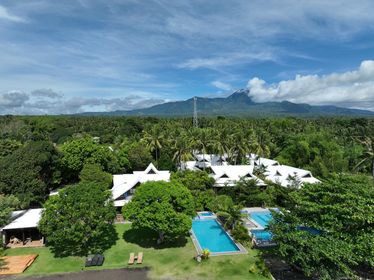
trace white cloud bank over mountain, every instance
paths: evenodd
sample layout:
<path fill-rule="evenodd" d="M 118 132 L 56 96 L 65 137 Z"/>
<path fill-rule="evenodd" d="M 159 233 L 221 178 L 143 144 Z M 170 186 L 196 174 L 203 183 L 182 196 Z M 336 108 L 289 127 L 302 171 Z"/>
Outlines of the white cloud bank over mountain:
<path fill-rule="evenodd" d="M 362 62 L 357 70 L 340 73 L 333 73 L 326 75 L 296 75 L 295 79 L 291 80 L 286 80 L 273 84 L 269 84 L 265 81 L 257 77 L 252 78 L 248 83 L 247 86 L 250 91 L 249 95 L 252 97 L 255 102 L 280 101 L 286 100 L 297 103 L 307 103 L 313 105 L 335 105 L 344 107 L 374 110 L 374 60 L 367 60 Z"/>

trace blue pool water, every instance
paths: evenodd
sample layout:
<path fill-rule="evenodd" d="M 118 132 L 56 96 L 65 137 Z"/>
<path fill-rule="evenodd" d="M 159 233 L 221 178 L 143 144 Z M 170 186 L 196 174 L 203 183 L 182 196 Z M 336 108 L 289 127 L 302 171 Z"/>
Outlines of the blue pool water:
<path fill-rule="evenodd" d="M 211 212 L 199 212 L 199 216 L 208 217 L 213 216 L 213 213 Z"/>
<path fill-rule="evenodd" d="M 254 236 L 256 240 L 266 240 L 270 241 L 272 239 L 272 235 L 271 232 L 264 230 L 251 230 L 252 235 Z"/>
<path fill-rule="evenodd" d="M 201 220 L 195 219 L 192 223 L 192 229 L 201 248 L 202 249 L 207 249 L 213 253 L 234 252 L 241 251 L 228 235 L 222 227 L 215 219 Z"/>
<path fill-rule="evenodd" d="M 250 218 L 257 222 L 259 224 L 263 227 L 267 227 L 269 223 L 269 222 L 272 218 L 271 212 L 269 211 L 263 211 L 261 212 L 254 212 L 250 213 Z"/>

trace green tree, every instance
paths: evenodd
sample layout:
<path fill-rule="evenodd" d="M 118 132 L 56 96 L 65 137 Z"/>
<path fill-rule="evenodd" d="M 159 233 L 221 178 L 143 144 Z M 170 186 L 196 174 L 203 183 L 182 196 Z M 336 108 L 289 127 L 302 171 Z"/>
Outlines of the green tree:
<path fill-rule="evenodd" d="M 12 211 L 18 207 L 19 205 L 19 201 L 16 197 L 12 195 L 8 196 L 0 195 L 0 228 L 4 226 L 9 223 Z"/>
<path fill-rule="evenodd" d="M 212 188 L 215 182 L 214 178 L 210 177 L 208 173 L 204 171 L 196 171 L 186 170 L 184 171 L 178 171 L 171 174 L 171 178 L 172 182 L 173 180 L 177 181 L 181 183 L 188 188 L 191 192 L 200 191 L 204 191 Z"/>
<path fill-rule="evenodd" d="M 274 213 L 275 221 L 270 224 L 270 229 L 274 235 L 274 239 L 279 245 L 277 252 L 281 257 L 285 258 L 288 262 L 297 266 L 308 276 L 316 276 L 321 279 L 337 279 L 344 276 L 353 276 L 358 268 L 372 269 L 374 265 L 374 185 L 367 176 L 338 176 L 324 183 L 304 186 L 301 190 L 293 191 L 290 195 L 294 202 L 287 207 L 281 214 Z"/>
<path fill-rule="evenodd" d="M 126 204 L 123 209 L 123 215 L 132 222 L 132 227 L 136 229 L 146 229 L 158 233 L 159 237 L 159 243 L 163 242 L 165 238 L 172 239 L 187 234 L 191 227 L 192 223 L 191 217 L 194 215 L 194 207 L 193 198 L 189 190 L 181 184 L 176 182 L 166 182 L 160 181 L 158 182 L 148 182 L 143 184 L 138 187 L 130 203 Z"/>
<path fill-rule="evenodd" d="M 108 146 L 98 144 L 91 138 L 85 137 L 87 138 L 77 138 L 65 143 L 61 146 L 61 150 L 63 155 L 62 160 L 62 165 L 68 170 L 68 174 L 71 174 L 73 177 L 77 176 L 82 169 L 85 163 L 93 163 L 101 165 L 104 171 L 115 173 L 118 169 L 118 164 L 114 155 L 114 153 L 110 150 Z"/>
<path fill-rule="evenodd" d="M 47 237 L 48 244 L 56 256 L 67 256 L 71 255 L 84 256 L 90 253 L 101 253 L 116 243 L 117 235 L 113 223 L 116 213 L 115 208 L 111 199 L 111 192 L 96 183 L 84 182 L 70 186 L 60 191 L 58 195 L 51 196 L 46 203 L 39 226 L 40 231 Z"/>
<path fill-rule="evenodd" d="M 367 137 L 363 140 L 360 140 L 360 142 L 364 147 L 364 152 L 362 156 L 361 155 L 362 160 L 356 165 L 356 168 L 361 167 L 364 165 L 369 163 L 369 164 L 371 167 L 371 171 L 373 179 L 374 181 L 374 137 L 370 138 L 371 137 Z"/>
<path fill-rule="evenodd" d="M 49 191 L 60 182 L 60 174 L 58 170 L 58 155 L 51 143 L 42 141 L 37 141 L 29 143 L 0 160 L 0 193 L 8 195 L 15 195 L 19 200 L 22 207 L 27 207 L 31 204 L 41 204 L 48 196 Z"/>
<path fill-rule="evenodd" d="M 158 166 L 158 162 L 162 147 L 163 133 L 161 127 L 156 125 L 148 129 L 143 132 L 143 137 L 141 140 L 141 142 L 145 143 L 146 146 L 150 151 L 155 153 L 156 165 L 157 168 Z"/>
<path fill-rule="evenodd" d="M 111 174 L 104 171 L 102 169 L 101 165 L 97 164 L 86 163 L 80 173 L 79 177 L 81 182 L 93 182 L 98 184 L 102 186 L 107 189 L 111 186 L 112 182 L 112 176 Z"/>

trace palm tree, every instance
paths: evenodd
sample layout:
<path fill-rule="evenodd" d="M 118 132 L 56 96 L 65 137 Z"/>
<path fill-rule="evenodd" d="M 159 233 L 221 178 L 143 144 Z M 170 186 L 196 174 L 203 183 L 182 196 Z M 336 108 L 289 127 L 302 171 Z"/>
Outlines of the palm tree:
<path fill-rule="evenodd" d="M 141 140 L 147 147 L 151 152 L 155 152 L 156 165 L 158 168 L 158 161 L 161 151 L 162 145 L 161 143 L 164 137 L 160 126 L 156 125 L 150 129 L 143 132 L 143 137 Z"/>
<path fill-rule="evenodd" d="M 191 147 L 190 147 L 187 135 L 184 133 L 178 136 L 174 139 L 172 140 L 173 144 L 174 155 L 173 156 L 173 161 L 177 161 L 176 162 L 180 167 L 182 162 L 185 162 L 191 159 L 192 157 L 191 151 Z"/>
<path fill-rule="evenodd" d="M 241 213 L 240 211 L 241 207 L 237 205 L 231 205 L 225 210 L 220 211 L 216 214 L 220 217 L 221 217 L 224 222 L 224 227 L 230 229 L 234 229 L 237 224 L 241 222 Z"/>
<path fill-rule="evenodd" d="M 361 156 L 362 160 L 356 165 L 356 169 L 368 163 L 371 164 L 372 172 L 372 176 L 374 181 L 374 138 L 372 137 L 365 137 L 364 140 L 357 139 L 363 145 L 365 149 L 363 155 Z"/>

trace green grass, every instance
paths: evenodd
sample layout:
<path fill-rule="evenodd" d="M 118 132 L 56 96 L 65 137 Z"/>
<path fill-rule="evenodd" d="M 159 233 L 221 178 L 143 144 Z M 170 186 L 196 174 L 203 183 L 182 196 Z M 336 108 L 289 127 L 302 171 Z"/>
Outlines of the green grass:
<path fill-rule="evenodd" d="M 154 279 L 248 279 L 260 280 L 269 279 L 257 274 L 253 274 L 249 273 L 249 267 L 260 260 L 255 250 L 248 250 L 249 254 L 241 255 L 222 256 L 210 257 L 208 260 L 198 264 L 192 257 L 197 253 L 190 238 L 179 240 L 171 244 L 166 244 L 161 247 L 155 247 L 155 239 L 149 239 L 149 233 L 140 232 L 131 229 L 131 225 L 118 224 L 116 227 L 118 235 L 118 239 L 115 245 L 104 253 L 105 257 L 105 261 L 103 266 L 95 269 L 107 269 L 129 267 L 150 267 L 149 278 Z M 73 257 L 55 258 L 48 248 L 21 248 L 19 249 L 10 249 L 6 251 L 6 255 L 19 255 L 35 253 L 39 254 L 38 258 L 34 263 L 23 275 L 38 275 L 55 273 L 74 272 L 84 270 L 84 257 Z M 127 263 L 130 252 L 139 253 L 141 250 L 144 254 L 143 265 L 136 265 L 128 266 Z"/>

